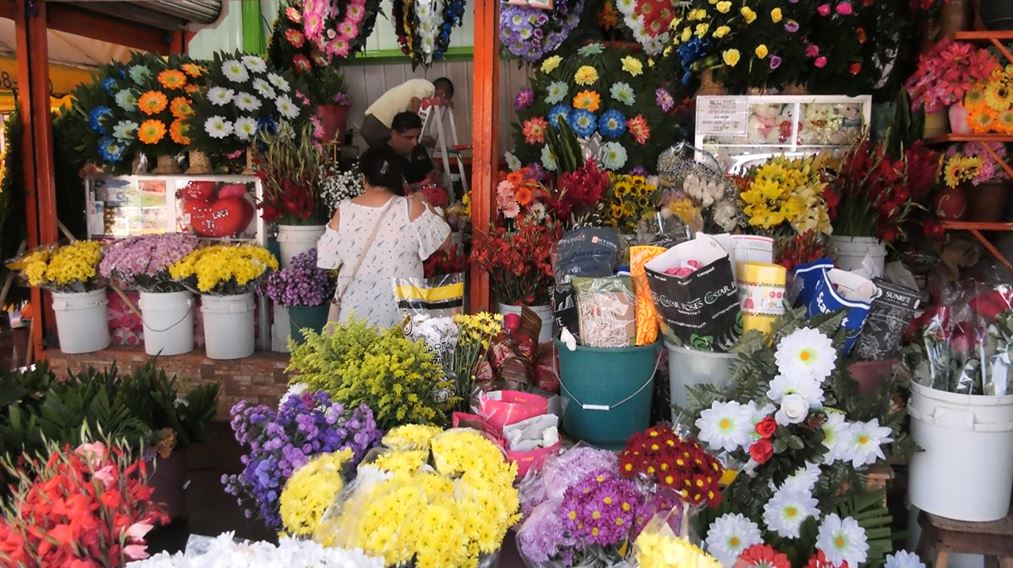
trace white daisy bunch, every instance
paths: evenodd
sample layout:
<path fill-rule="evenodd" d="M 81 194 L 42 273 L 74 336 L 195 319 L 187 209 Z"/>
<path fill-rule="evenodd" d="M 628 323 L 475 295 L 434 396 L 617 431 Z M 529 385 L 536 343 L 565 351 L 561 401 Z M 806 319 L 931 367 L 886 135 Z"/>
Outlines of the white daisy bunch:
<path fill-rule="evenodd" d="M 326 210 L 331 211 L 336 210 L 340 202 L 356 197 L 362 193 L 363 189 L 359 173 L 356 169 L 342 170 L 337 163 L 322 164 L 318 184 L 319 193 Z"/>
<path fill-rule="evenodd" d="M 803 523 L 810 517 L 818 517 L 820 513 L 817 500 L 813 495 L 816 479 L 809 476 L 805 469 L 797 477 L 789 478 L 774 494 L 764 507 L 763 514 L 763 520 L 768 530 L 773 532 L 784 538 L 796 539 L 800 537 L 800 530 Z"/>
<path fill-rule="evenodd" d="M 827 449 L 823 463 L 832 464 L 838 461 L 850 462 L 855 469 L 873 464 L 886 458 L 882 447 L 893 441 L 891 428 L 880 426 L 879 420 L 875 419 L 865 422 L 848 422 L 840 412 L 827 412 L 827 420 L 823 425 L 824 438 L 823 444 Z"/>
<path fill-rule="evenodd" d="M 219 568 L 247 568 L 251 566 L 311 566 L 321 568 L 383 568 L 384 559 L 366 556 L 361 550 L 324 547 L 311 540 L 302 540 L 285 537 L 280 538 L 277 546 L 264 541 L 250 542 L 235 541 L 234 532 L 226 532 L 208 542 L 195 546 L 189 543 L 186 551 L 172 555 L 162 552 L 144 560 L 128 563 L 129 568 L 194 568 L 212 566 Z"/>
<path fill-rule="evenodd" d="M 726 452 L 733 452 L 748 446 L 754 439 L 756 423 L 761 420 L 769 408 L 760 409 L 753 401 L 744 404 L 734 401 L 715 401 L 710 408 L 703 411 L 695 423 L 700 432 L 697 438 L 714 451 L 722 450 Z"/>
<path fill-rule="evenodd" d="M 826 558 L 836 566 L 847 562 L 849 566 L 859 566 L 867 560 L 869 547 L 867 536 L 864 529 L 859 525 L 858 521 L 851 517 L 841 518 L 834 512 L 824 517 L 819 529 L 817 540 L 817 547 L 824 552 Z"/>
<path fill-rule="evenodd" d="M 707 551 L 721 562 L 722 566 L 734 566 L 736 561 L 743 551 L 751 546 L 764 543 L 758 524 L 741 514 L 735 513 L 729 513 L 717 518 L 708 528 L 705 542 Z"/>

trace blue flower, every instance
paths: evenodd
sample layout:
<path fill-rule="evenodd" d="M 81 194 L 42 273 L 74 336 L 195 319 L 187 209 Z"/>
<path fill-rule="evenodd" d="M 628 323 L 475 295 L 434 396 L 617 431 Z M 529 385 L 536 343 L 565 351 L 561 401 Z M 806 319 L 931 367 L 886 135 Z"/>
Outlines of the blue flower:
<path fill-rule="evenodd" d="M 551 108 L 547 116 L 549 124 L 555 127 L 558 127 L 558 120 L 569 121 L 572 110 L 570 106 L 564 103 L 560 103 Z"/>
<path fill-rule="evenodd" d="M 105 127 L 102 123 L 105 118 L 112 115 L 112 111 L 109 107 L 100 105 L 93 108 L 89 113 L 89 127 L 95 132 L 99 134 L 107 134 Z"/>
<path fill-rule="evenodd" d="M 118 142 L 114 137 L 104 137 L 99 140 L 98 145 L 99 154 L 104 162 L 112 164 L 117 163 L 122 159 L 126 148 Z"/>
<path fill-rule="evenodd" d="M 106 77 L 102 82 L 102 86 L 104 90 L 108 95 L 114 95 L 114 90 L 118 89 L 118 84 L 116 80 L 111 77 Z"/>
<path fill-rule="evenodd" d="M 581 138 L 585 138 L 594 134 L 597 125 L 597 121 L 594 113 L 583 109 L 579 109 L 572 112 L 569 119 L 570 125 L 577 137 Z"/>
<path fill-rule="evenodd" d="M 619 110 L 611 109 L 602 114 L 599 118 L 598 123 L 598 129 L 605 138 L 614 139 L 624 135 L 626 128 L 626 118 Z"/>
<path fill-rule="evenodd" d="M 683 84 L 688 84 L 690 75 L 689 70 L 696 61 L 702 58 L 707 54 L 706 49 L 708 46 L 708 42 L 698 37 L 694 37 L 691 41 L 681 44 L 678 48 L 678 52 L 680 59 L 682 68 L 686 70 L 682 78 Z"/>

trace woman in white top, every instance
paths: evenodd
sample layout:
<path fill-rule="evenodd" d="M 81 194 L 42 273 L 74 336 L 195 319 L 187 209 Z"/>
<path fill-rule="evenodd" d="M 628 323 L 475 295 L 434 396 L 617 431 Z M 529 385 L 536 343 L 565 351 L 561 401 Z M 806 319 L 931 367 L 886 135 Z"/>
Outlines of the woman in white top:
<path fill-rule="evenodd" d="M 352 316 L 375 326 L 388 327 L 396 325 L 400 320 L 393 292 L 392 278 L 423 278 L 423 261 L 442 247 L 450 235 L 450 228 L 425 202 L 420 194 L 405 198 L 403 174 L 396 165 L 397 159 L 390 147 L 370 148 L 360 156 L 359 167 L 365 192 L 360 196 L 340 203 L 318 244 L 318 266 L 327 269 L 340 268 L 337 289 L 328 320 L 346 322 Z"/>

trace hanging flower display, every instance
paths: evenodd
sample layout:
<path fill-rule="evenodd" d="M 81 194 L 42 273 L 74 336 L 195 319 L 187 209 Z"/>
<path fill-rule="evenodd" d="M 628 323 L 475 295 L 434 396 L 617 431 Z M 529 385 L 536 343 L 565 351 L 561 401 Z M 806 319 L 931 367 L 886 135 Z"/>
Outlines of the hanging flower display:
<path fill-rule="evenodd" d="M 503 3 L 500 12 L 500 40 L 504 48 L 511 54 L 529 63 L 538 61 L 558 48 L 578 25 L 585 6 L 585 0 L 557 0 L 550 11 L 532 7 Z"/>
<path fill-rule="evenodd" d="M 306 0 L 303 5 L 302 17 L 304 37 L 314 45 L 317 51 L 330 58 L 347 59 L 364 47 L 366 40 L 371 33 L 380 7 L 380 0 Z"/>
<path fill-rule="evenodd" d="M 403 53 L 411 59 L 414 68 L 420 65 L 428 67 L 436 60 L 441 60 L 448 47 L 452 28 L 462 24 L 465 7 L 465 0 L 392 0 L 392 18 L 396 34 Z"/>
<path fill-rule="evenodd" d="M 645 53 L 652 56 L 661 54 L 665 47 L 671 39 L 670 26 L 676 15 L 675 2 L 671 0 L 620 0 L 615 4 L 636 41 L 643 46 Z"/>

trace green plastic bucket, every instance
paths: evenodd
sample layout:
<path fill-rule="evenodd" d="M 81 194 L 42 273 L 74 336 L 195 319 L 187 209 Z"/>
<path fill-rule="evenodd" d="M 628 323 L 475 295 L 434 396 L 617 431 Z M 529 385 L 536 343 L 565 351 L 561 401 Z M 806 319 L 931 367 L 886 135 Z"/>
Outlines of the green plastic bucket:
<path fill-rule="evenodd" d="M 297 344 L 301 344 L 305 341 L 301 330 L 305 328 L 309 328 L 319 333 L 327 323 L 329 304 L 325 304 L 320 306 L 293 306 L 289 307 L 290 326 L 290 337 Z"/>
<path fill-rule="evenodd" d="M 615 450 L 621 449 L 632 435 L 647 428 L 649 424 L 655 375 L 659 362 L 660 343 L 631 348 L 595 348 L 579 346 L 572 352 L 557 339 L 555 345 L 558 356 L 563 410 L 562 422 L 564 431 L 571 437 L 599 447 Z"/>

